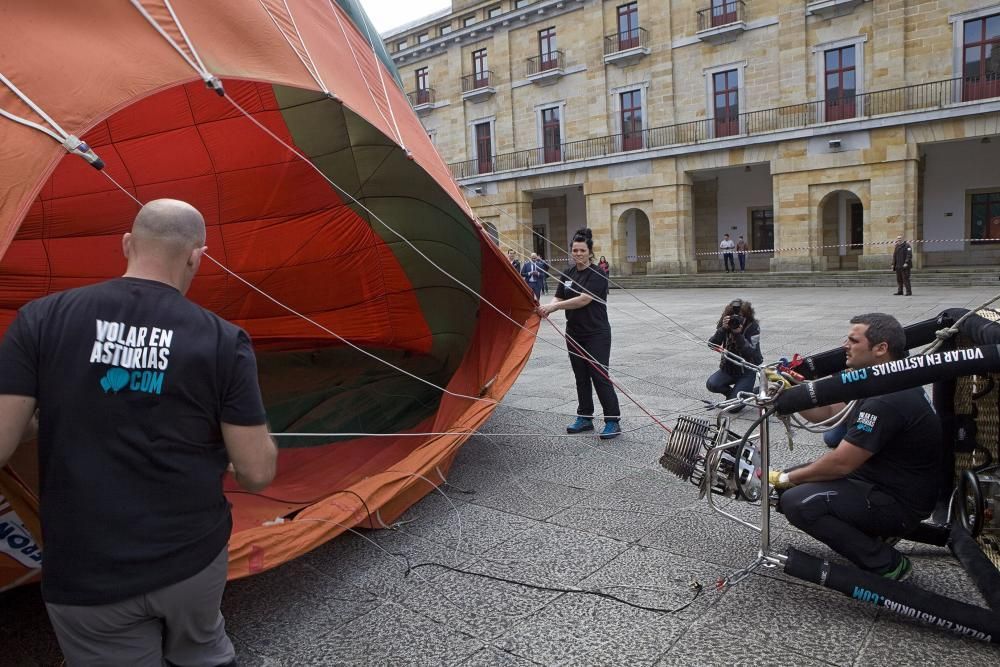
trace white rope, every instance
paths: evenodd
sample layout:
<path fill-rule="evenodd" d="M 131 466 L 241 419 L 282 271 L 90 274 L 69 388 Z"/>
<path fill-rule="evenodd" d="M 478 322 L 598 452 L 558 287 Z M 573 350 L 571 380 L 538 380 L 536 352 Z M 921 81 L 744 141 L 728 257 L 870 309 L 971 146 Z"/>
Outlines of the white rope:
<path fill-rule="evenodd" d="M 515 320 L 497 306 L 449 272 L 420 249 L 407 238 L 383 220 L 356 197 L 331 179 L 295 148 L 291 146 L 252 116 L 229 95 L 225 93 L 224 98 L 229 102 L 255 125 L 294 155 L 298 157 L 333 187 L 389 231 L 437 270 L 477 298 L 515 326 L 540 340 L 560 349 L 558 345 L 540 336 Z M 553 323 L 551 324 L 566 340 L 573 340 Z M 295 312 L 289 307 L 282 304 L 268 295 L 267 297 L 291 312 Z M 645 408 L 633 398 L 629 398 L 646 413 Z"/>
<path fill-rule="evenodd" d="M 366 34 L 371 50 L 374 63 L 378 73 L 383 92 L 389 112 L 400 146 L 409 157 L 410 153 L 406 146 L 397 122 L 390 97 L 386 85 L 382 71 L 382 63 L 376 52 L 374 44 L 369 27 L 368 22 L 364 20 L 364 26 Z"/>
<path fill-rule="evenodd" d="M 377 101 L 359 60 L 355 50 L 345 27 L 340 17 L 338 9 L 334 5 L 332 0 L 327 0 L 330 8 L 336 19 L 344 37 L 345 41 L 349 47 L 357 69 L 363 80 L 368 91 L 373 104 L 385 123 L 387 127 L 391 127 L 392 123 L 385 115 Z M 402 144 L 401 138 L 397 137 L 397 140 Z"/>
<path fill-rule="evenodd" d="M 54 129 L 59 136 L 55 138 L 61 143 L 68 137 L 68 133 L 40 107 L 36 104 L 25 94 L 9 79 L 0 72 L 0 81 L 7 87 L 24 103 L 28 106 L 50 126 Z M 25 121 L 25 124 L 29 124 L 44 132 L 45 130 L 29 121 Z M 4 115 L 14 120 L 18 117 L 12 114 L 8 115 L 5 111 Z"/>
<path fill-rule="evenodd" d="M 673 324 L 680 330 L 686 332 L 689 336 L 688 340 L 701 346 L 705 341 L 669 316 L 646 302 L 637 296 L 631 291 L 612 280 L 609 275 L 608 279 L 609 283 L 641 304 Z M 534 235 L 550 244 L 565 254 L 570 255 L 569 251 L 545 236 L 535 231 L 532 226 L 520 221 L 506 209 L 493 202 L 486 201 L 487 205 L 498 211 L 519 226 L 526 228 Z M 630 317 L 637 319 L 644 324 L 649 324 L 634 314 L 628 313 Z M 475 191 L 465 186 L 461 186 L 470 192 Z M 498 239 L 500 235 L 497 229 Z M 676 332 L 667 332 L 673 334 Z"/>
<path fill-rule="evenodd" d="M 283 303 L 254 285 L 224 265 L 206 252 L 204 256 L 214 263 L 227 273 L 252 290 L 278 306 L 286 310 L 291 314 L 314 326 L 335 338 L 339 341 L 358 352 L 426 385 L 453 397 L 496 405 L 500 403 L 494 399 L 471 396 L 453 392 L 418 376 L 362 348 L 306 315 Z"/>
<path fill-rule="evenodd" d="M 0 110 L 0 115 L 16 123 L 18 123 L 34 129 L 47 135 L 59 143 L 63 143 L 63 139 L 53 131 L 39 124 L 20 117 L 1 109 Z"/>
<path fill-rule="evenodd" d="M 195 60 L 191 58 L 159 24 L 153 16 L 145 9 L 140 0 L 128 0 L 148 22 L 202 79 L 210 87 L 218 92 L 222 90 L 222 85 L 218 78 L 207 71 L 196 50 L 188 38 L 181 24 L 169 3 L 169 0 L 163 0 L 165 5 L 181 35 Z"/>
<path fill-rule="evenodd" d="M 305 52 L 305 57 L 301 54 L 273 14 L 270 8 L 266 5 L 264 0 L 258 0 L 262 8 L 269 16 L 277 29 L 317 84 L 324 93 L 331 94 L 319 73 L 318 69 L 313 61 L 305 42 L 298 28 L 293 15 L 288 5 L 287 0 L 282 0 L 287 13 L 299 42 Z"/>
<path fill-rule="evenodd" d="M 985 309 L 994 302 L 1000 299 L 1000 293 L 993 297 L 975 309 L 970 309 L 964 314 L 951 326 L 938 330 L 935 335 L 935 340 L 923 349 L 920 354 L 927 354 L 935 351 L 948 339 L 960 332 L 960 326 L 967 318 L 981 310 Z"/>
<path fill-rule="evenodd" d="M 471 396 L 453 392 L 418 376 L 356 345 L 327 327 L 279 300 L 254 285 L 233 271 L 206 252 L 204 256 L 225 272 L 250 289 L 281 308 L 332 336 L 342 343 L 368 357 L 422 383 L 453 397 L 488 403 L 495 405 L 500 403 L 494 399 Z M 141 206 L 141 202 L 116 181 L 105 173 L 105 174 L 114 184 L 134 201 Z"/>
<path fill-rule="evenodd" d="M 46 122 L 52 129 L 0 109 L 0 115 L 14 122 L 41 132 L 60 143 L 69 153 L 80 156 L 97 169 L 102 170 L 105 164 L 88 145 L 75 135 L 69 134 L 38 105 L 25 94 L 10 80 L 0 73 L 0 81 L 24 103 Z"/>

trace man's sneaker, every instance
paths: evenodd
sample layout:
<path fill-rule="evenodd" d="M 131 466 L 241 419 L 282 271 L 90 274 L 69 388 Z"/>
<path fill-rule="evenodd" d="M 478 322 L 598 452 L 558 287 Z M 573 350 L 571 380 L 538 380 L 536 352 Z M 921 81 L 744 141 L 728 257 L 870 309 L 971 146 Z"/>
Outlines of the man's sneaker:
<path fill-rule="evenodd" d="M 909 576 L 912 570 L 912 566 L 910 560 L 905 556 L 901 556 L 901 560 L 896 567 L 886 572 L 882 573 L 882 577 L 896 581 L 903 581 Z"/>
<path fill-rule="evenodd" d="M 569 434 L 574 434 L 594 430 L 593 419 L 585 417 L 577 417 L 575 421 L 566 428 L 566 432 Z"/>
<path fill-rule="evenodd" d="M 621 435 L 622 432 L 618 421 L 607 421 L 599 437 L 603 440 L 607 440 L 615 438 Z"/>

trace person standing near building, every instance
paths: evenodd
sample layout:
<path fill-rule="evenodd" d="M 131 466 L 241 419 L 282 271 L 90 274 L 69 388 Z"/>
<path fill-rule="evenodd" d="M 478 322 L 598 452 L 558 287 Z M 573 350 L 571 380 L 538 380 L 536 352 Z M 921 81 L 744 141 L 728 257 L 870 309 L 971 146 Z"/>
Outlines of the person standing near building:
<path fill-rule="evenodd" d="M 591 262 L 593 255 L 592 231 L 584 227 L 576 232 L 571 243 L 571 255 L 575 265 L 564 272 L 551 303 L 537 306 L 536 311 L 543 318 L 558 310 L 565 310 L 567 317 L 566 335 L 571 365 L 575 378 L 578 398 L 577 419 L 565 429 L 571 434 L 594 430 L 593 421 L 594 410 L 593 391 L 597 393 L 604 415 L 605 424 L 600 439 L 611 439 L 621 435 L 619 402 L 614 387 L 609 378 L 610 372 L 611 329 L 607 313 L 608 277 Z"/>
<path fill-rule="evenodd" d="M 893 295 L 904 295 L 911 296 L 912 292 L 910 280 L 910 276 L 912 265 L 912 247 L 900 234 L 896 239 L 892 257 L 892 270 L 895 271 L 897 280 L 897 290 Z"/>
<path fill-rule="evenodd" d="M 521 270 L 521 263 L 517 258 L 513 249 L 509 249 L 507 255 L 508 253 L 508 259 L 510 263 L 519 274 Z"/>
<path fill-rule="evenodd" d="M 745 272 L 745 268 L 747 253 L 749 249 L 747 244 L 743 236 L 740 236 L 735 246 L 740 268 L 740 272 Z"/>
<path fill-rule="evenodd" d="M 549 270 L 550 266 L 543 256 L 538 259 L 538 263 L 541 268 L 541 294 L 548 294 L 547 285 L 547 279 L 549 274 Z"/>
<path fill-rule="evenodd" d="M 204 220 L 198 211 L 182 201 L 163 199 L 145 204 L 121 242 L 128 267 L 123 277 L 41 298 L 22 306 L 0 345 L 0 466 L 11 457 L 38 407 L 39 484 L 45 554 L 42 596 L 68 665 L 235 665 L 235 649 L 226 634 L 220 605 L 226 580 L 232 519 L 222 483 L 228 468 L 242 487 L 255 492 L 267 487 L 275 473 L 277 451 L 267 429 L 253 349 L 248 334 L 185 298 L 206 249 Z"/>
<path fill-rule="evenodd" d="M 537 300 L 541 293 L 544 274 L 537 253 L 531 253 L 529 261 L 525 262 L 521 270 L 522 275 L 532 290 Z"/>
<path fill-rule="evenodd" d="M 723 257 L 726 272 L 735 272 L 735 265 L 733 251 L 735 244 L 730 238 L 729 234 L 727 232 L 718 246 Z"/>

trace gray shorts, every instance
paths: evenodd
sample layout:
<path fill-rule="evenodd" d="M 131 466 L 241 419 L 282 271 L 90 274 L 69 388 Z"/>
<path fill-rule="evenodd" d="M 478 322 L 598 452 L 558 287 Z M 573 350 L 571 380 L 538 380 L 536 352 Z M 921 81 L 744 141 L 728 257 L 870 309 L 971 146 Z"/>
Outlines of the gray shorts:
<path fill-rule="evenodd" d="M 192 577 L 153 592 L 106 605 L 86 606 L 55 604 L 45 604 L 68 667 L 117 665 L 161 667 L 165 663 L 185 667 L 215 667 L 231 663 L 235 658 L 234 648 L 226 633 L 220 606 L 227 576 L 228 549 L 224 548 L 211 564 Z"/>

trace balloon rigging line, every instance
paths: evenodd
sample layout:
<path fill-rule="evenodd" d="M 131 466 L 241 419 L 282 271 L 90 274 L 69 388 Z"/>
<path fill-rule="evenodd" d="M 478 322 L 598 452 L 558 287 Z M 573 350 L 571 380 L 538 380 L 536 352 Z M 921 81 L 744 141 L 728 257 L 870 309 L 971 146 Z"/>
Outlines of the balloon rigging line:
<path fill-rule="evenodd" d="M 719 353 L 728 359 L 733 363 L 754 370 L 759 370 L 759 367 L 749 364 L 745 360 L 721 345 L 715 344 L 699 338 L 687 329 L 682 327 L 681 330 L 661 329 L 662 332 L 667 334 L 699 345 L 706 345 L 712 350 Z M 612 305 L 609 300 L 602 299 L 595 294 L 585 286 L 579 285 L 582 294 L 587 294 L 593 300 L 616 312 L 623 313 L 629 317 L 636 320 L 642 324 L 656 326 L 627 310 Z M 542 273 L 544 273 L 549 277 L 555 278 L 558 284 L 563 276 L 562 273 L 554 274 L 542 268 Z M 500 239 L 498 234 L 497 242 L 500 247 L 506 246 L 511 249 L 518 250 L 515 246 Z M 605 276 L 609 283 L 613 283 L 620 289 L 628 293 L 628 289 L 622 288 Z M 623 373 L 619 370 L 615 370 L 617 374 L 629 376 Z M 672 391 L 678 391 L 670 387 L 662 387 Z M 641 381 L 650 382 L 642 378 L 635 378 Z M 608 370 L 608 367 L 600 364 L 603 369 Z M 644 302 L 633 296 L 641 303 L 648 305 Z M 594 363 L 601 363 L 591 357 Z M 664 315 L 669 320 L 673 323 L 673 320 Z M 676 392 L 682 395 L 689 396 L 680 392 Z"/>
<path fill-rule="evenodd" d="M 203 255 L 225 272 L 250 289 L 286 311 L 332 336 L 348 347 L 409 377 L 453 397 L 488 403 L 495 405 L 499 403 L 496 399 L 472 396 L 451 391 L 404 369 L 358 346 L 315 320 L 273 297 L 230 269 L 207 252 Z M 131 197 L 135 202 L 141 206 L 141 202 L 107 174 L 106 170 L 100 171 L 113 183 Z"/>
<path fill-rule="evenodd" d="M 391 128 L 390 120 L 385 115 L 376 98 L 368 79 L 363 70 L 354 47 L 343 23 L 339 13 L 333 4 L 333 0 L 328 0 L 331 11 L 336 19 L 344 37 L 344 40 L 348 45 L 357 69 L 363 81 L 375 108 L 384 121 L 387 128 Z M 236 105 L 239 110 L 249 117 L 249 114 L 240 107 Z M 401 137 L 396 136 L 401 148 L 403 143 Z M 294 154 L 300 154 L 295 149 Z M 398 134 L 398 127 L 394 129 Z M 283 145 L 285 143 L 279 139 L 278 139 Z M 286 145 L 289 150 L 293 150 L 292 149 Z M 235 101 L 231 100 L 230 101 L 235 104 Z M 306 161 L 311 164 L 311 161 L 307 160 Z"/>
<path fill-rule="evenodd" d="M 702 341 L 692 332 L 668 315 L 662 312 L 635 295 L 632 291 L 625 288 L 613 280 L 608 276 L 607 278 L 610 284 L 621 290 L 640 303 L 676 326 L 681 330 L 686 332 L 694 339 L 701 343 Z M 519 221 L 516 217 L 503 207 L 493 202 L 487 200 L 486 204 L 499 212 L 503 215 L 511 220 L 517 225 L 529 230 L 534 235 L 552 245 L 565 254 L 570 255 L 569 251 L 545 236 L 535 231 L 532 226 Z M 461 186 L 471 192 L 476 193 L 466 186 Z"/>
<path fill-rule="evenodd" d="M 371 52 L 372 56 L 372 60 L 379 77 L 383 92 L 397 137 L 399 145 L 407 156 L 410 156 L 410 152 L 406 147 L 402 134 L 397 123 L 389 93 L 384 78 L 382 70 L 382 63 L 376 52 L 368 21 L 366 20 L 362 22 Z M 365 76 L 359 65 L 359 75 Z"/>
<path fill-rule="evenodd" d="M 484 297 L 474 289 L 454 276 L 443 267 L 432 259 L 401 233 L 387 223 L 357 198 L 334 181 L 298 150 L 290 145 L 255 118 L 233 99 L 229 94 L 225 93 L 224 98 L 255 125 L 291 153 L 300 159 L 339 192 L 350 200 L 398 238 L 437 270 L 463 288 L 517 327 L 532 335 L 538 340 L 542 340 L 551 345 L 558 347 L 555 343 L 540 337 L 534 332 L 512 318 L 500 308 Z M 278 301 L 258 288 L 252 287 L 268 299 L 294 313 L 296 312 Z M 236 277 L 241 281 L 249 285 L 251 284 L 219 264 L 222 268 Z M 591 356 L 588 362 L 599 370 L 599 365 Z M 569 341 L 568 335 L 560 331 L 561 335 Z M 301 315 L 307 321 L 313 321 Z M 346 340 L 334 334 L 340 340 Z M 362 349 L 347 343 L 356 349 Z M 421 380 L 426 383 L 435 386 L 427 381 Z M 213 262 L 219 263 L 209 256 Z M 378 360 L 374 355 L 368 355 Z M 634 398 L 628 397 L 634 402 Z"/>
<path fill-rule="evenodd" d="M 17 116 L 0 109 L 0 114 L 11 120 L 33 128 L 47 134 L 58 142 L 63 143 L 69 134 L 39 106 L 17 87 L 14 83 L 0 72 L 0 81 L 26 105 L 54 129 L 54 132 L 40 125 Z"/>
<path fill-rule="evenodd" d="M 285 30 L 274 15 L 271 10 L 263 0 L 258 0 L 261 7 L 268 15 L 289 46 L 323 92 L 327 94 L 331 94 L 328 88 L 319 73 L 310 53 L 307 45 L 298 28 L 297 24 L 289 6 L 287 0 L 282 0 L 287 14 L 297 38 L 305 52 L 305 58 L 292 43 Z"/>
<path fill-rule="evenodd" d="M 453 392 L 415 375 L 359 347 L 323 325 L 283 303 L 257 287 L 234 272 L 206 252 L 205 256 L 227 273 L 251 289 L 285 310 L 324 331 L 353 349 L 431 387 L 454 397 L 486 402 L 499 405 L 498 401 L 481 397 L 475 397 Z M 364 437 L 370 435 L 376 436 L 380 435 L 385 436 L 390 434 L 345 433 L 337 433 L 312 434 L 304 433 L 273 433 L 274 436 L 293 437 Z M 132 199 L 137 205 L 142 206 L 142 202 L 132 194 L 112 177 L 105 169 L 100 172 L 118 188 Z M 616 384 L 643 412 L 651 417 L 661 427 L 666 428 L 643 406 L 638 403 L 626 391 Z M 455 434 L 460 434 L 464 432 L 450 432 L 426 433 L 421 435 L 432 436 Z M 603 373 L 600 368 L 600 364 L 596 364 L 597 371 Z M 675 390 L 678 393 L 692 399 L 692 397 Z M 537 411 L 552 414 L 552 411 Z M 551 437 L 566 437 L 557 434 Z M 580 358 L 587 359 L 581 355 L 576 354 Z M 645 382 L 642 378 L 633 378 Z M 631 432 L 637 429 L 622 432 Z M 524 326 L 520 328 L 527 330 Z M 530 410 L 526 408 L 519 409 Z"/>
<path fill-rule="evenodd" d="M 605 592 L 605 588 L 641 591 L 674 592 L 666 588 L 610 584 L 589 589 L 574 587 L 548 586 L 461 568 L 433 561 L 412 564 L 405 553 L 389 551 L 375 540 L 352 527 L 329 519 L 293 519 L 291 523 L 313 523 L 330 524 L 348 531 L 373 545 L 378 550 L 406 567 L 403 577 L 407 578 L 412 573 L 453 607 L 464 613 L 470 613 L 475 617 L 485 617 L 481 610 L 485 604 L 478 602 L 474 606 L 465 605 L 455 601 L 444 591 L 444 587 L 421 575 L 417 570 L 426 567 L 437 567 L 460 574 L 464 574 L 541 591 L 578 595 L 589 595 L 619 603 L 639 610 L 664 614 L 679 613 L 695 602 L 704 590 L 704 586 L 694 579 L 687 584 L 694 594 L 687 602 L 678 607 L 672 608 L 642 605 Z M 508 611 L 486 602 L 486 607 L 496 614 L 507 617 L 522 617 L 524 613 Z M 510 567 L 521 563 L 516 560 L 499 561 L 486 555 L 480 559 L 492 563 Z M 378 593 L 358 587 L 363 592 L 386 603 L 403 606 L 398 601 L 381 597 Z M 390 530 L 414 539 L 425 539 L 408 531 L 391 528 Z M 370 511 L 365 503 L 370 525 L 374 525 Z M 272 525 L 283 525 L 285 520 L 276 520 Z M 456 548 L 454 561 L 458 561 Z M 456 507 L 454 513 L 459 514 Z"/>
<path fill-rule="evenodd" d="M 196 49 L 188 38 L 184 29 L 170 5 L 169 0 L 163 0 L 164 4 L 168 10 L 174 23 L 195 60 L 190 57 L 163 28 L 158 22 L 145 8 L 139 0 L 130 0 L 131 4 L 156 31 L 182 58 L 202 79 L 207 85 L 218 93 L 223 90 L 222 85 L 218 78 L 208 72 L 200 58 Z"/>
<path fill-rule="evenodd" d="M 376 541 L 353 527 L 330 519 L 307 518 L 286 520 L 279 517 L 266 525 L 273 526 L 289 523 L 315 523 L 330 524 L 348 531 L 373 545 L 380 551 L 394 559 L 403 563 L 406 567 L 404 579 L 414 572 L 427 585 L 436 591 L 451 605 L 462 612 L 470 612 L 475 616 L 481 616 L 476 610 L 483 607 L 479 602 L 474 609 L 456 602 L 443 592 L 443 587 L 437 585 L 416 572 L 419 568 L 433 566 L 444 568 L 460 573 L 468 574 L 534 589 L 573 594 L 587 594 L 615 601 L 625 605 L 646 611 L 661 613 L 677 613 L 692 604 L 701 594 L 703 587 L 698 581 L 689 584 L 696 594 L 683 606 L 675 609 L 643 606 L 604 592 L 604 588 L 615 588 L 628 590 L 646 590 L 669 591 L 669 589 L 653 587 L 638 587 L 622 585 L 610 585 L 587 589 L 545 586 L 458 568 L 431 561 L 413 565 L 405 554 L 400 552 L 390 552 Z M 459 531 L 461 530 L 461 520 L 460 513 L 453 501 L 429 480 L 422 476 L 415 475 L 432 485 L 432 489 L 440 492 L 448 501 L 459 523 Z M 376 526 L 370 509 L 364 499 L 354 491 L 344 490 L 336 492 L 354 495 L 362 504 L 368 516 L 369 525 Z M 489 604 L 491 610 L 503 616 L 518 617 L 524 615 L 517 612 L 510 612 Z M 397 528 L 389 528 L 394 531 L 412 538 L 420 538 L 420 536 Z M 485 560 L 497 564 L 512 565 L 507 561 L 500 561 L 484 556 Z M 461 532 L 459 532 L 459 542 L 454 551 L 456 563 L 460 552 Z M 360 589 L 368 594 L 380 599 L 378 595 L 366 589 Z M 270 498 L 261 494 L 251 494 L 282 502 L 280 499 Z M 391 600 L 382 600 L 388 602 L 395 602 Z"/>
<path fill-rule="evenodd" d="M 649 322 L 626 310 L 612 305 L 609 300 L 602 299 L 585 287 L 581 285 L 582 293 L 588 294 L 593 300 L 606 306 L 606 307 L 625 314 L 643 324 L 655 326 L 653 323 Z M 678 329 L 664 329 L 663 332 L 700 345 L 706 342 L 686 329 L 682 327 Z M 553 268 L 554 273 L 546 269 L 540 270 L 548 277 L 555 279 L 558 284 L 564 276 L 564 274 Z M 498 231 L 497 243 L 501 248 L 506 247 L 512 250 L 519 251 L 518 247 L 501 239 Z"/>

